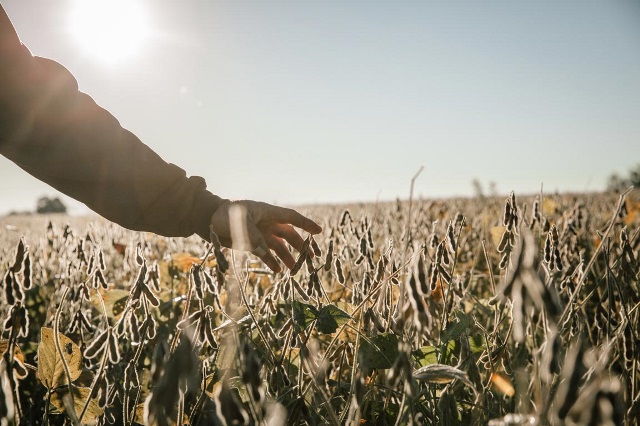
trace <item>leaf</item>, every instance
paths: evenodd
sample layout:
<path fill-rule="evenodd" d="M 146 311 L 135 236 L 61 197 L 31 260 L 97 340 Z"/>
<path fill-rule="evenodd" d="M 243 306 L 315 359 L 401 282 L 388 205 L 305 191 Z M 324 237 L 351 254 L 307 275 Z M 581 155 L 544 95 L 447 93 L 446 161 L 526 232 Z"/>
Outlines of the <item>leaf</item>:
<path fill-rule="evenodd" d="M 116 289 L 102 290 L 101 288 L 100 293 L 104 301 L 108 318 L 113 319 L 118 319 L 122 313 L 126 305 L 130 292 L 122 289 Z M 91 300 L 95 307 L 102 313 L 102 309 L 101 302 L 99 298 L 96 294 L 92 294 Z"/>
<path fill-rule="evenodd" d="M 133 420 L 135 424 L 144 425 L 144 407 L 145 403 L 143 402 L 137 405 L 135 409 L 135 412 Z"/>
<path fill-rule="evenodd" d="M 414 351 L 413 350 L 412 354 L 418 365 L 425 366 L 431 364 L 438 364 L 437 349 L 433 346 L 424 346 Z"/>
<path fill-rule="evenodd" d="M 318 317 L 318 310 L 312 305 L 311 305 L 296 301 L 293 301 L 293 317 L 294 323 L 300 327 L 300 328 L 305 329 Z"/>
<path fill-rule="evenodd" d="M 547 216 L 552 216 L 558 213 L 560 209 L 560 207 L 559 203 L 550 198 L 544 198 L 542 205 L 542 210 L 544 215 Z"/>
<path fill-rule="evenodd" d="M 171 261 L 175 267 L 179 268 L 183 272 L 189 272 L 193 264 L 197 264 L 196 265 L 201 263 L 203 260 L 188 253 L 174 253 L 171 257 Z"/>
<path fill-rule="evenodd" d="M 471 352 L 475 354 L 481 353 L 487 349 L 486 341 L 483 335 L 476 335 L 474 336 L 469 336 L 468 340 L 470 347 Z"/>
<path fill-rule="evenodd" d="M 327 334 L 333 333 L 341 326 L 351 319 L 351 316 L 334 305 L 326 305 L 319 311 L 317 318 L 316 328 L 320 333 Z"/>
<path fill-rule="evenodd" d="M 431 383 L 447 384 L 456 379 L 458 379 L 472 388 L 474 388 L 466 373 L 452 366 L 441 364 L 431 364 L 420 368 L 413 373 L 414 379 Z"/>
<path fill-rule="evenodd" d="M 441 356 L 441 362 L 449 365 L 454 364 L 457 362 L 459 351 L 460 353 L 460 343 L 456 340 L 451 340 L 444 346 L 439 348 Z"/>
<path fill-rule="evenodd" d="M 469 316 L 461 312 L 456 312 L 457 321 L 449 323 L 441 335 L 441 339 L 442 343 L 446 343 L 452 340 L 456 340 L 468 329 L 470 324 L 470 320 Z"/>
<path fill-rule="evenodd" d="M 510 381 L 504 374 L 500 373 L 492 373 L 490 379 L 495 389 L 501 393 L 510 397 L 513 397 L 515 394 L 515 390 Z"/>
<path fill-rule="evenodd" d="M 124 256 L 127 248 L 128 247 L 124 244 L 118 243 L 114 241 L 112 241 L 112 245 L 116 252 L 123 256 Z"/>
<path fill-rule="evenodd" d="M 56 347 L 52 328 L 41 327 L 41 340 L 38 346 L 38 375 L 43 385 L 50 389 L 53 389 L 61 385 L 67 385 L 67 380 L 62 359 L 60 357 Z M 58 333 L 59 340 L 63 355 L 69 370 L 70 375 L 72 382 L 80 376 L 81 372 L 82 357 L 80 349 L 71 339 L 61 333 Z"/>
<path fill-rule="evenodd" d="M 359 350 L 359 357 L 362 370 L 382 369 L 391 368 L 393 363 L 399 354 L 398 347 L 398 337 L 392 333 L 384 333 L 362 340 Z"/>
<path fill-rule="evenodd" d="M 24 356 L 18 344 L 14 345 L 14 359 L 16 359 L 20 361 L 20 362 L 24 364 Z M 7 351 L 8 347 L 9 340 L 5 339 L 0 339 L 0 355 L 5 353 Z"/>
<path fill-rule="evenodd" d="M 90 400 L 81 422 L 84 425 L 91 425 L 96 424 L 97 419 L 104 411 L 104 409 L 100 407 L 96 398 Z M 73 390 L 74 399 L 73 399 L 76 415 L 79 417 L 91 392 L 91 388 L 87 387 L 75 387 L 74 385 Z M 63 398 L 69 394 L 67 387 L 53 393 L 52 393 L 50 401 L 55 409 L 54 414 L 66 412 L 66 409 Z"/>
<path fill-rule="evenodd" d="M 503 234 L 506 228 L 503 226 L 495 226 L 490 228 L 490 233 L 492 241 L 495 247 L 498 247 Z"/>
<path fill-rule="evenodd" d="M 631 200 L 632 199 L 627 199 L 626 205 L 627 207 L 627 214 L 622 217 L 622 221 L 628 226 L 632 225 L 635 221 L 640 211 L 640 202 L 636 202 Z"/>
<path fill-rule="evenodd" d="M 204 260 L 189 253 L 184 252 L 182 253 L 176 253 L 172 254 L 171 259 L 171 263 L 173 267 L 178 268 L 182 272 L 190 272 L 192 265 L 200 265 Z M 216 266 L 216 259 L 214 255 L 210 255 L 207 259 L 204 266 L 211 267 Z"/>

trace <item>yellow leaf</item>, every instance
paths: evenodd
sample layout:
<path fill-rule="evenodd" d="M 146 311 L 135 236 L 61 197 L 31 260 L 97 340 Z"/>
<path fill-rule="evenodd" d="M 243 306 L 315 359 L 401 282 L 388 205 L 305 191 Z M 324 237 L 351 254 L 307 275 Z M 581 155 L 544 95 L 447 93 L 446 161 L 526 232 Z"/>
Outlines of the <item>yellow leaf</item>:
<path fill-rule="evenodd" d="M 103 413 L 104 409 L 99 406 L 96 397 L 90 400 L 81 422 L 84 425 L 93 425 L 97 423 L 97 418 Z M 73 387 L 73 401 L 77 417 L 79 417 L 90 394 L 92 388 L 84 387 Z M 50 401 L 55 409 L 54 413 L 63 413 L 67 411 L 64 403 L 64 399 L 69 393 L 67 388 L 63 388 L 53 393 L 52 393 Z"/>
<path fill-rule="evenodd" d="M 503 234 L 506 228 L 503 226 L 495 226 L 490 229 L 491 238 L 493 243 L 495 247 L 498 247 Z"/>
<path fill-rule="evenodd" d="M 144 425 L 144 402 L 138 404 L 135 409 L 134 420 L 133 418 L 134 423 L 142 425 Z"/>
<path fill-rule="evenodd" d="M 191 254 L 183 252 L 184 253 L 178 253 L 172 254 L 171 258 L 171 262 L 173 266 L 178 268 L 183 272 L 188 272 L 193 265 L 198 265 L 202 263 L 202 259 Z M 206 266 L 211 267 L 216 265 L 215 256 L 212 255 L 207 259 Z"/>
<path fill-rule="evenodd" d="M 113 319 L 119 319 L 123 311 L 130 294 L 128 290 L 116 289 L 102 290 L 101 288 L 100 293 L 104 301 L 108 318 Z M 91 300 L 95 307 L 102 313 L 102 308 L 100 300 L 98 296 L 92 293 Z"/>
<path fill-rule="evenodd" d="M 515 389 L 511 384 L 509 379 L 504 375 L 500 373 L 491 373 L 491 381 L 496 389 L 500 392 L 508 396 L 513 397 L 515 394 Z"/>
<path fill-rule="evenodd" d="M 557 214 L 559 210 L 559 203 L 549 198 L 544 198 L 542 207 L 542 211 L 545 216 L 553 216 Z"/>
<path fill-rule="evenodd" d="M 640 209 L 640 202 L 636 202 L 631 200 L 627 200 L 626 205 L 627 210 L 627 214 L 621 219 L 625 224 L 629 226 L 634 223 L 638 216 Z"/>
<path fill-rule="evenodd" d="M 16 345 L 14 347 L 14 358 L 19 360 L 20 362 L 24 364 L 24 356 L 20 348 Z M 8 344 L 9 340 L 5 339 L 0 339 L 0 354 L 4 354 L 7 350 L 8 348 Z"/>
<path fill-rule="evenodd" d="M 172 262 L 174 266 L 178 268 L 184 272 L 188 272 L 192 265 L 201 263 L 201 259 L 198 258 L 188 253 L 176 253 L 172 255 Z"/>
<path fill-rule="evenodd" d="M 41 327 L 41 340 L 38 346 L 38 375 L 43 385 L 50 389 L 67 384 L 67 379 L 63 363 L 55 344 L 53 328 Z M 63 334 L 58 333 L 59 340 L 63 356 L 69 370 L 71 381 L 75 380 L 80 376 L 82 359 L 80 348 L 73 341 Z"/>

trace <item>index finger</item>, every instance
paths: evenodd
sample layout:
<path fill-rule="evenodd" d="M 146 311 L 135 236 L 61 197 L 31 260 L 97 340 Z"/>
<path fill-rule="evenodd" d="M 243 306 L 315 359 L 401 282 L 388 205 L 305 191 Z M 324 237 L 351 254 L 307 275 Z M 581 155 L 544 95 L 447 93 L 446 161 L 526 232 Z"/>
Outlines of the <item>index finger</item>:
<path fill-rule="evenodd" d="M 312 234 L 317 234 L 322 232 L 322 228 L 315 222 L 292 209 L 274 206 L 274 220 L 280 223 L 287 223 L 304 230 Z"/>

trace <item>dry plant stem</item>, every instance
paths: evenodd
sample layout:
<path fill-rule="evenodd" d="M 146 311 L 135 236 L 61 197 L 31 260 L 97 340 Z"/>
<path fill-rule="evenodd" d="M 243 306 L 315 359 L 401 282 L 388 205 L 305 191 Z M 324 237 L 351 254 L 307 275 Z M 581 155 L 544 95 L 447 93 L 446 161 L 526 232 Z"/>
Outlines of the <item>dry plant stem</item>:
<path fill-rule="evenodd" d="M 206 390 L 206 380 L 208 376 L 208 366 L 203 364 L 202 375 L 203 373 L 203 378 L 201 384 L 201 392 L 189 415 L 189 420 L 195 425 L 199 425 L 199 418 L 201 414 L 201 410 L 204 404 L 205 398 L 207 397 Z M 214 355 L 214 361 L 213 359 L 214 366 L 218 356 L 219 352 L 218 350 Z"/>
<path fill-rule="evenodd" d="M 184 393 L 181 391 L 179 391 L 178 406 L 177 415 L 176 420 L 177 424 L 183 422 L 184 418 Z"/>
<path fill-rule="evenodd" d="M 396 421 L 393 426 L 398 426 L 402 425 L 405 418 L 408 413 L 404 408 L 406 404 L 408 392 L 406 392 L 407 381 L 411 381 L 411 378 L 405 378 L 405 384 L 404 382 L 405 392 L 402 393 L 402 397 L 400 405 L 397 412 L 398 416 Z"/>
<path fill-rule="evenodd" d="M 403 267 L 399 269 L 403 271 L 408 263 L 405 263 L 407 252 L 409 248 L 411 241 L 412 228 L 411 225 L 411 220 L 413 204 L 413 194 L 415 181 L 424 169 L 422 165 L 419 169 L 411 179 L 410 190 L 409 203 L 407 217 L 407 223 L 406 228 L 407 232 L 406 237 L 406 243 L 403 251 L 401 260 L 401 264 L 406 265 Z M 404 306 L 404 298 L 405 298 L 403 285 L 401 284 L 399 293 L 398 302 L 397 306 Z"/>
<path fill-rule="evenodd" d="M 125 419 L 128 419 L 129 423 L 133 423 L 135 416 L 135 407 L 137 406 L 141 391 L 141 387 L 139 385 L 137 395 L 133 405 L 134 409 L 132 412 L 129 408 L 129 400 L 128 393 L 125 393 L 124 397 L 125 399 L 124 409 Z M 130 362 L 134 365 L 138 363 L 143 349 L 147 339 L 143 337 L 143 339 L 138 346 L 135 353 L 133 358 Z M 149 327 L 149 323 L 145 321 L 145 327 L 141 331 L 141 336 L 146 336 Z M 145 301 L 145 310 L 148 310 L 148 308 Z M 131 413 L 128 412 L 131 411 Z"/>
<path fill-rule="evenodd" d="M 414 185 L 416 180 L 423 170 L 425 166 L 421 166 L 419 169 L 411 179 L 410 190 L 409 204 L 407 218 L 407 244 L 405 247 L 405 254 L 411 240 L 412 229 L 411 224 L 413 201 L 413 197 Z"/>
<path fill-rule="evenodd" d="M 492 293 L 495 297 L 496 292 L 495 287 L 495 281 L 492 269 L 492 265 L 488 256 L 488 254 L 486 248 L 485 240 L 483 239 L 481 243 L 484 254 L 485 260 L 489 274 L 490 278 L 490 282 L 492 287 Z"/>
<path fill-rule="evenodd" d="M 599 244 L 586 267 L 584 272 L 574 291 L 571 295 L 567 304 L 567 308 L 564 310 L 558 323 L 563 326 L 572 303 L 584 284 L 588 274 L 599 254 L 612 229 L 615 224 L 617 216 L 627 196 L 633 189 L 633 187 L 629 187 L 625 192 L 621 194 L 606 231 L 602 238 L 600 240 Z"/>
<path fill-rule="evenodd" d="M 193 287 L 192 280 L 190 277 L 189 281 L 189 285 L 187 293 L 187 298 L 185 304 L 184 310 L 182 316 L 181 321 L 184 321 L 188 317 L 189 313 L 190 306 L 193 295 Z M 182 330 L 178 327 L 172 341 L 170 348 L 170 353 L 174 352 L 176 348 L 180 338 Z"/>
<path fill-rule="evenodd" d="M 268 348 L 270 357 L 269 361 L 273 365 L 275 365 L 276 357 L 267 339 L 264 335 L 256 318 L 246 298 L 245 292 L 248 286 L 249 280 L 249 275 L 247 274 L 244 280 L 245 281 L 244 288 L 240 288 L 239 292 L 243 303 L 256 327 L 256 329 L 262 340 L 266 348 Z M 235 258 L 233 262 L 234 274 L 236 275 L 236 279 L 238 283 L 242 282 L 236 267 L 235 266 Z"/>
<path fill-rule="evenodd" d="M 353 312 L 350 319 L 341 326 L 339 330 L 331 341 L 324 353 L 323 357 L 320 362 L 321 364 L 325 362 L 328 354 L 335 344 L 344 330 L 349 324 L 350 321 L 353 321 L 353 316 L 362 309 L 365 304 L 382 288 L 385 283 L 398 274 L 400 270 L 406 267 L 412 260 L 411 259 L 401 267 L 396 273 L 391 275 L 382 281 L 373 289 L 370 292 L 356 308 L 354 308 Z"/>
<path fill-rule="evenodd" d="M 71 409 L 75 411 L 75 403 L 73 393 L 73 385 L 68 365 L 64 356 L 64 355 L 58 334 L 59 332 L 59 323 L 62 307 L 66 301 L 66 297 L 70 289 L 67 285 L 64 291 L 59 305 L 54 318 L 54 341 L 59 358 L 60 357 L 65 373 L 69 390 L 69 394 L 71 399 Z M 73 422 L 74 416 L 69 416 Z"/>
<path fill-rule="evenodd" d="M 356 336 L 356 340 L 354 350 L 353 362 L 350 388 L 348 396 L 346 399 L 347 403 L 341 415 L 339 424 L 344 424 L 345 419 L 349 411 L 350 404 L 352 403 L 353 398 L 352 398 L 355 387 L 356 374 L 358 362 L 358 353 L 359 351 L 361 334 L 359 332 Z M 361 315 L 358 322 L 358 329 L 362 326 L 362 322 L 363 316 Z M 345 325 L 349 324 L 347 322 Z"/>
<path fill-rule="evenodd" d="M 449 286 L 444 290 L 444 296 L 443 317 L 441 325 L 440 333 L 444 332 L 445 329 L 449 323 L 449 315 L 450 311 L 453 307 L 453 292 L 451 288 L 450 288 L 453 284 L 455 268 L 457 263 L 459 245 L 460 241 L 460 237 L 462 229 L 462 221 L 459 226 L 456 238 L 456 249 L 454 252 L 453 260 L 450 272 L 451 282 Z M 452 304 L 449 307 L 449 301 Z"/>
<path fill-rule="evenodd" d="M 18 424 L 18 419 L 22 418 L 23 414 L 18 392 L 18 387 L 15 381 L 13 374 L 8 374 L 8 378 L 10 382 L 13 395 L 14 405 L 16 409 L 14 416 L 14 422 Z M 9 359 L 7 366 L 13 365 L 16 344 L 17 334 L 16 330 L 17 328 L 14 320 L 13 328 L 12 326 L 7 350 L 7 354 Z M 29 365 L 25 363 L 25 368 Z M 37 373 L 37 368 L 35 370 Z"/>
<path fill-rule="evenodd" d="M 106 349 L 107 345 L 106 344 L 105 350 L 102 357 L 99 369 L 95 376 L 90 389 L 89 395 L 91 396 L 98 381 L 103 373 L 106 366 L 106 362 L 108 358 L 108 349 Z M 101 303 L 101 305 L 105 318 L 109 318 L 108 317 L 104 300 L 102 296 L 98 290 L 95 291 Z M 90 396 L 85 402 L 82 410 L 78 418 L 81 423 L 82 419 L 88 407 L 90 400 Z M 110 335 L 106 337 L 109 339 Z M 108 331 L 109 334 L 112 331 Z"/>

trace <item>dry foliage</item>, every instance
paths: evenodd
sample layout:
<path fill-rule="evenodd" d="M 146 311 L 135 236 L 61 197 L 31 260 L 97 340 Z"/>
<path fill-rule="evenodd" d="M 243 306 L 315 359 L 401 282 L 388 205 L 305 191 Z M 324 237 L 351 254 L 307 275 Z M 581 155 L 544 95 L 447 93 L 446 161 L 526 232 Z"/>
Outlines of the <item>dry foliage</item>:
<path fill-rule="evenodd" d="M 498 199 L 430 201 L 308 209 L 307 213 L 324 226 L 324 234 L 308 239 L 293 271 L 274 275 L 252 256 L 210 246 L 195 238 L 183 240 L 131 232 L 97 220 L 84 229 L 58 223 L 40 224 L 25 219 L 5 218 L 0 223 L 0 277 L 3 281 L 0 312 L 4 321 L 0 343 L 0 424 L 148 424 L 152 425 L 267 424 L 495 424 L 633 424 L 640 417 L 639 250 L 638 194 L 609 193 Z"/>

